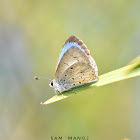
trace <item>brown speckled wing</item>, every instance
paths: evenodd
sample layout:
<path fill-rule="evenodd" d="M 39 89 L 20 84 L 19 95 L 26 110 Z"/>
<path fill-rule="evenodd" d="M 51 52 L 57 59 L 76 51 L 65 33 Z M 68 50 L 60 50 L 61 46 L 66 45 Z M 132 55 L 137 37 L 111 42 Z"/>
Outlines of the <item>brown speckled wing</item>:
<path fill-rule="evenodd" d="M 87 48 L 85 44 L 80 39 L 75 36 L 70 36 L 66 41 L 63 46 L 58 63 L 56 68 L 55 77 L 56 82 L 61 86 L 62 86 L 62 89 L 69 89 L 73 87 L 81 85 L 92 81 L 96 81 L 98 78 L 98 70 L 95 62 L 93 58 L 91 57 L 90 52 Z"/>
<path fill-rule="evenodd" d="M 85 44 L 83 43 L 84 42 L 77 37 L 75 36 L 70 36 L 65 42 L 63 45 L 62 50 L 60 56 L 60 57 L 56 66 L 55 73 L 55 77 L 57 77 L 60 73 L 61 72 L 62 72 L 73 63 L 77 61 L 83 61 L 84 57 L 83 59 L 84 55 L 86 60 L 87 61 L 89 62 L 91 66 L 95 67 L 95 71 L 98 71 L 96 64 L 93 58 L 91 57 L 90 52 L 87 48 Z"/>
<path fill-rule="evenodd" d="M 61 86 L 62 91 L 61 92 L 71 89 L 75 87 L 80 86 L 87 83 L 94 82 L 98 80 L 98 76 L 96 72 L 94 70 L 92 66 L 85 62 L 77 62 L 75 63 L 68 68 L 68 69 L 64 71 L 63 75 L 62 75 L 58 78 L 55 79 L 57 83 Z"/>

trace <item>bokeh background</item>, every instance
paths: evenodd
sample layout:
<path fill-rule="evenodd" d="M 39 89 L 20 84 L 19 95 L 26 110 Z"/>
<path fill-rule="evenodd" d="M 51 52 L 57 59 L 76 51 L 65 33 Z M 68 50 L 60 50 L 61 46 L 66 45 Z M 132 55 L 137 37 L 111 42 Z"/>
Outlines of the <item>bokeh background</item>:
<path fill-rule="evenodd" d="M 82 136 L 88 137 L 89 140 L 121 140 L 127 138 L 134 140 L 140 140 L 140 82 L 139 77 L 133 78 L 108 85 L 98 88 L 86 90 L 67 99 L 45 106 L 39 105 L 40 101 L 45 101 L 54 95 L 54 90 L 49 87 L 47 80 L 34 81 L 34 75 L 53 79 L 55 68 L 61 49 L 63 42 L 71 35 L 75 35 L 82 39 L 89 49 L 98 66 L 99 71 L 99 75 L 117 69 L 126 65 L 134 58 L 140 54 L 140 0 L 93 0 L 73 0 L 69 1 L 63 0 L 60 1 L 56 0 L 0 0 L 0 140 L 48 140 L 60 136 L 66 137 L 71 136 L 73 137 Z"/>

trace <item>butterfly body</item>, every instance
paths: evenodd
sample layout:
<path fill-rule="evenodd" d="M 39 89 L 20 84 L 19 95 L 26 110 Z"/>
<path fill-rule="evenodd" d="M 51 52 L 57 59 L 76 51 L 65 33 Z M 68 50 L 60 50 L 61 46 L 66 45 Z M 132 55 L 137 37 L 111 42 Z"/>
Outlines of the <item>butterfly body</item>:
<path fill-rule="evenodd" d="M 89 51 L 86 46 L 78 37 L 74 36 L 70 36 L 66 41 L 63 46 L 58 63 L 56 67 L 55 74 L 55 78 L 52 82 L 51 80 L 50 86 L 55 88 L 55 91 L 57 91 L 60 93 L 85 84 L 87 83 L 94 82 L 98 80 L 98 71 L 97 66 L 94 60 L 91 56 Z"/>

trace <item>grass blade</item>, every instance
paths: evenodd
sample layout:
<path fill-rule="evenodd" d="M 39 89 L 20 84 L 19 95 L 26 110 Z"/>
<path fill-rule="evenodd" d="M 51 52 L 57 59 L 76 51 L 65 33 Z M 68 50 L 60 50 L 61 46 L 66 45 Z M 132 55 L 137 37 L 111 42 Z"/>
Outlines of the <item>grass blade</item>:
<path fill-rule="evenodd" d="M 86 84 L 84 85 L 73 89 L 74 91 L 75 92 L 69 91 L 67 91 L 63 93 L 63 96 L 62 94 L 56 95 L 45 102 L 43 103 L 41 102 L 42 105 L 46 105 L 52 103 L 66 98 L 70 96 L 75 94 L 74 92 L 78 93 L 79 92 L 85 90 L 89 88 L 98 87 L 108 84 L 122 80 L 138 76 L 140 76 L 140 56 L 130 62 L 127 66 L 121 68 L 104 74 L 100 76 L 99 75 L 99 79 L 96 83 L 92 83 Z"/>

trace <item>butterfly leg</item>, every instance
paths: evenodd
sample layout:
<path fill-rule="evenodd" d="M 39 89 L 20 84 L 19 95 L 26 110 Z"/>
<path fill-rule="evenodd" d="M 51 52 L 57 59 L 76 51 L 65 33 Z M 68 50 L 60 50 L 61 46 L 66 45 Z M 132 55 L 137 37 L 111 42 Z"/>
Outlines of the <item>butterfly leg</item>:
<path fill-rule="evenodd" d="M 58 90 L 59 94 L 61 94 L 64 99 L 64 97 L 63 92 L 59 92 Z"/>
<path fill-rule="evenodd" d="M 76 92 L 72 89 L 70 89 L 72 92 L 76 94 Z"/>
<path fill-rule="evenodd" d="M 54 90 L 57 98 L 58 94 L 61 94 L 64 99 L 64 95 L 60 92 L 58 90 Z"/>
<path fill-rule="evenodd" d="M 64 99 L 64 96 L 62 92 L 61 94 Z"/>
<path fill-rule="evenodd" d="M 57 97 L 59 93 L 58 94 L 59 91 L 58 90 L 54 90 L 55 92 L 56 97 Z"/>
<path fill-rule="evenodd" d="M 56 95 L 57 95 L 57 90 L 54 90 Z"/>
<path fill-rule="evenodd" d="M 72 92 L 76 94 L 76 93 L 73 89 Z"/>

